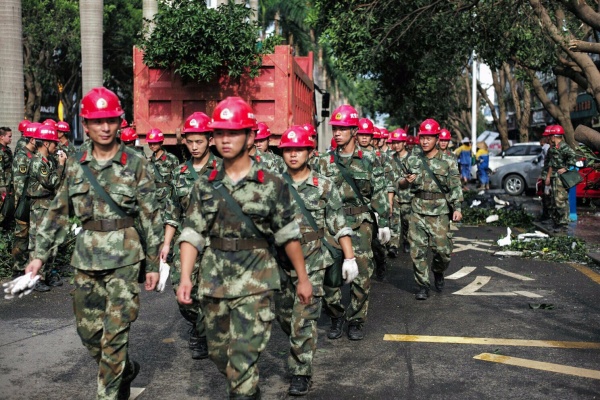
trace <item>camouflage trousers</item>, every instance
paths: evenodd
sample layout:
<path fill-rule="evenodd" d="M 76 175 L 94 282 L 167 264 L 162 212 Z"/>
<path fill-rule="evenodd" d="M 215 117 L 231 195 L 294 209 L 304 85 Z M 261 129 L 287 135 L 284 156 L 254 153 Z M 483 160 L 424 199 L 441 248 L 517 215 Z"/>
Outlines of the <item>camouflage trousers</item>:
<path fill-rule="evenodd" d="M 373 228 L 373 223 L 364 221 L 357 229 L 353 230 L 352 242 L 359 273 L 351 284 L 350 292 L 351 296 L 350 304 L 346 310 L 342 304 L 342 297 L 341 288 L 332 288 L 324 286 L 325 295 L 323 299 L 325 312 L 332 318 L 340 318 L 345 316 L 348 321 L 352 324 L 363 325 L 366 319 L 368 308 L 371 280 L 370 278 L 374 271 L 373 254 L 371 247 Z"/>
<path fill-rule="evenodd" d="M 228 379 L 227 392 L 230 397 L 252 396 L 257 390 L 259 381 L 258 360 L 261 353 L 265 348 L 270 338 L 272 322 L 275 316 L 271 309 L 273 290 L 252 295 L 235 298 L 226 298 L 202 297 L 201 306 L 205 316 L 206 335 L 209 349 L 209 356 L 216 365 L 218 369 Z"/>
<path fill-rule="evenodd" d="M 553 222 L 557 225 L 567 225 L 570 221 L 569 194 L 568 190 L 564 186 L 560 178 L 556 177 L 551 179 L 552 192 L 551 197 L 552 206 L 550 211 Z"/>
<path fill-rule="evenodd" d="M 125 368 L 128 361 L 128 351 L 130 324 L 137 319 L 139 308 L 139 285 L 137 281 L 140 267 L 140 262 L 132 265 L 110 270 L 94 271 L 75 270 L 74 282 L 75 288 L 72 292 L 74 312 L 76 320 L 77 330 L 83 344 L 98 364 L 97 389 L 97 399 L 101 400 L 116 399 L 120 388 Z"/>
<path fill-rule="evenodd" d="M 191 292 L 192 304 L 182 304 L 177 302 L 181 315 L 189 322 L 193 325 L 195 336 L 202 337 L 206 336 L 204 322 L 204 315 L 201 308 L 198 292 L 199 263 L 196 259 L 191 278 L 193 286 Z M 176 295 L 179 286 L 181 275 L 181 264 L 179 254 L 179 250 L 177 246 L 174 250 L 173 265 L 170 272 L 170 277 L 173 289 Z"/>
<path fill-rule="evenodd" d="M 390 245 L 396 247 L 401 247 L 407 240 L 408 229 L 409 223 L 409 217 L 412 212 L 411 203 L 401 203 L 395 202 L 391 221 L 392 221 Z"/>
<path fill-rule="evenodd" d="M 44 204 L 40 204 L 40 200 L 36 200 L 31 204 L 30 217 L 29 230 L 28 251 L 30 255 L 35 249 L 37 229 L 43 218 L 47 212 L 48 204 L 49 206 L 50 201 L 46 201 Z M 58 247 L 56 247 L 51 251 L 51 256 L 55 257 L 58 251 Z"/>
<path fill-rule="evenodd" d="M 432 266 L 432 271 L 436 273 L 443 273 L 449 266 L 452 249 L 452 234 L 449 228 L 449 216 L 446 214 L 435 216 L 424 215 L 413 212 L 410 216 L 408 238 L 410 245 L 410 253 L 413 263 L 413 267 L 416 283 L 420 286 L 430 287 L 429 274 L 428 249 L 431 249 L 433 254 Z"/>
<path fill-rule="evenodd" d="M 15 220 L 16 224 L 15 223 L 14 237 L 12 249 L 12 254 L 14 262 L 13 265 L 13 272 L 23 272 L 29 261 L 29 223 L 18 220 Z"/>
<path fill-rule="evenodd" d="M 312 363 L 317 347 L 317 321 L 321 314 L 321 305 L 323 293 L 323 284 L 325 269 L 309 272 L 309 279 L 313 288 L 313 298 L 309 304 L 302 304 L 296 294 L 297 278 L 289 277 L 280 291 L 275 293 L 275 308 L 278 321 L 282 329 L 288 336 L 290 340 L 290 354 L 288 358 L 288 367 L 291 375 L 313 376 Z"/>

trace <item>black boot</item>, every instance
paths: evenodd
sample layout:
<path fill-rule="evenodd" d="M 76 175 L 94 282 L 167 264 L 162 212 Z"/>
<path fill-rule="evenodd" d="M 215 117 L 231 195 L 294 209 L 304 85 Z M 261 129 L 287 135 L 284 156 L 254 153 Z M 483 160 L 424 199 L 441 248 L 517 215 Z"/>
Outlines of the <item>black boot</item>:
<path fill-rule="evenodd" d="M 358 324 L 350 324 L 348 328 L 348 338 L 351 340 L 355 341 L 364 339 L 364 334 L 362 330 L 362 325 Z"/>
<path fill-rule="evenodd" d="M 128 400 L 130 396 L 131 387 L 131 383 L 137 376 L 140 370 L 140 364 L 134 361 L 129 361 L 126 365 L 121 384 L 119 390 L 117 400 Z"/>
<path fill-rule="evenodd" d="M 310 376 L 298 375 L 293 375 L 288 391 L 288 394 L 292 396 L 302 396 L 307 394 L 312 383 Z"/>
<path fill-rule="evenodd" d="M 188 343 L 188 347 L 193 350 L 193 349 L 197 347 L 200 337 L 197 331 L 194 326 L 192 326 L 189 332 L 190 334 Z"/>
<path fill-rule="evenodd" d="M 208 352 L 208 348 L 206 336 L 202 336 L 198 338 L 198 340 L 195 345 L 196 346 L 192 348 L 192 359 L 198 360 L 199 359 L 205 359 L 207 358 L 209 354 Z"/>
<path fill-rule="evenodd" d="M 415 296 L 416 299 L 419 300 L 425 300 L 429 297 L 428 296 L 429 291 L 427 287 L 423 286 L 421 286 Z"/>
<path fill-rule="evenodd" d="M 50 286 L 47 285 L 44 280 L 41 279 L 37 281 L 34 287 L 34 290 L 38 292 L 47 292 L 51 290 Z"/>
<path fill-rule="evenodd" d="M 445 284 L 444 277 L 443 273 L 438 273 L 434 272 L 434 283 L 435 287 L 438 292 L 441 292 Z"/>
<path fill-rule="evenodd" d="M 410 251 L 410 244 L 408 242 L 404 242 L 403 247 L 404 254 L 405 253 L 409 253 Z"/>
<path fill-rule="evenodd" d="M 392 258 L 396 258 L 398 255 L 398 250 L 396 246 L 391 246 L 388 252 L 388 256 Z"/>
<path fill-rule="evenodd" d="M 343 317 L 339 318 L 331 318 L 331 326 L 329 331 L 327 335 L 328 339 L 337 339 L 341 337 L 343 333 L 343 329 L 344 323 L 345 321 Z"/>
<path fill-rule="evenodd" d="M 49 275 L 46 281 L 47 281 L 48 285 L 53 287 L 62 286 L 63 282 L 58 272 L 54 270 L 49 274 Z"/>

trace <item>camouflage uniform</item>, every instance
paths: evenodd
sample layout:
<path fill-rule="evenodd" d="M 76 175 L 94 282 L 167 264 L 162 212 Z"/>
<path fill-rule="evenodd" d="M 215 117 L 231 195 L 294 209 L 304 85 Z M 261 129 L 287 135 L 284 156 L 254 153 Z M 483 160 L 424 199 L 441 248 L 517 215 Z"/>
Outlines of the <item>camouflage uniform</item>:
<path fill-rule="evenodd" d="M 541 173 L 542 184 L 542 188 L 545 189 L 545 182 L 548 175 L 550 159 L 554 151 L 554 146 L 548 145 L 545 153 L 543 152 L 544 156 L 543 165 Z M 547 195 L 544 190 L 542 197 L 542 219 L 545 220 L 550 219 L 552 215 L 552 198 L 551 194 Z"/>
<path fill-rule="evenodd" d="M 309 304 L 301 304 L 299 299 L 296 295 L 296 279 L 294 274 L 287 279 L 280 292 L 275 295 L 275 307 L 278 321 L 283 330 L 290 338 L 290 354 L 288 358 L 288 365 L 291 375 L 313 376 L 312 364 L 317 344 L 317 320 L 320 316 L 322 298 L 324 294 L 323 283 L 325 268 L 334 262 L 329 251 L 318 238 L 310 240 L 303 237 L 302 242 L 302 247 L 308 275 L 313 288 L 313 298 Z M 340 237 L 352 235 L 352 230 L 346 224 L 341 196 L 332 181 L 312 171 L 305 181 L 294 184 L 307 209 L 328 241 L 338 243 Z M 302 234 L 314 234 L 314 230 L 304 215 L 299 212 L 297 219 Z"/>
<path fill-rule="evenodd" d="M 66 145 L 61 142 L 58 143 L 58 150 L 62 150 L 68 157 L 73 156 L 76 154 L 76 150 L 74 145 L 69 140 Z M 58 152 L 54 154 L 57 155 Z"/>
<path fill-rule="evenodd" d="M 55 195 L 58 188 L 62 182 L 64 170 L 64 165 L 55 166 L 53 162 L 40 154 L 40 152 L 33 155 L 29 172 L 29 184 L 27 190 L 27 194 L 31 199 L 29 239 L 28 247 L 30 254 L 35 248 L 35 242 L 38 225 L 40 224 L 47 211 L 50 204 Z M 53 257 L 57 254 L 56 247 L 52 253 Z"/>
<path fill-rule="evenodd" d="M 29 259 L 29 222 L 21 221 L 16 219 L 12 252 L 14 261 L 13 268 L 13 273 L 18 274 L 23 272 Z M 25 185 L 28 176 L 33 155 L 25 146 L 16 152 L 13 162 L 13 182 L 15 198 L 15 207 L 17 207 L 22 196 L 26 196 L 25 189 Z"/>
<path fill-rule="evenodd" d="M 211 153 L 209 157 L 205 165 L 199 171 L 195 171 L 191 160 L 181 165 L 177 170 L 173 172 L 172 181 L 172 196 L 168 199 L 165 214 L 165 223 L 171 225 L 179 232 L 184 215 L 189 206 L 190 197 L 189 195 L 196 180 L 202 175 L 207 175 L 220 165 L 220 159 Z M 196 335 L 201 337 L 205 336 L 204 320 L 204 316 L 200 307 L 199 300 L 197 296 L 199 264 L 197 261 L 192 274 L 192 281 L 194 285 L 192 292 L 193 300 L 193 304 L 190 305 L 178 303 L 180 312 L 186 320 L 194 325 Z M 174 266 L 171 270 L 170 277 L 174 291 L 177 293 L 181 276 L 181 262 L 179 256 L 179 250 L 177 246 L 174 249 Z"/>
<path fill-rule="evenodd" d="M 113 159 L 100 163 L 93 158 L 91 151 L 85 151 L 80 159 L 71 156 L 67 161 L 65 178 L 38 229 L 34 257 L 46 262 L 50 256 L 53 247 L 65 241 L 70 228 L 69 211 L 79 218 L 84 228 L 77 237 L 71 264 L 75 267 L 73 303 L 78 333 L 84 345 L 99 365 L 97 399 L 114 399 L 132 367 L 127 357 L 130 325 L 138 317 L 139 301 L 139 286 L 137 282 L 142 260 L 147 257 L 146 272 L 158 272 L 158 252 L 162 237 L 162 220 L 155 194 L 156 188 L 147 171 L 149 165 L 145 159 L 121 145 Z M 120 229 L 107 228 L 103 231 L 88 224 L 98 224 L 101 219 L 107 222 L 125 221 L 102 200 L 84 174 L 80 165 L 86 163 L 97 180 L 119 207 L 136 220 L 136 224 L 145 238 L 146 248 L 142 247 L 137 229 L 133 226 Z"/>
<path fill-rule="evenodd" d="M 23 136 L 21 136 L 17 142 L 15 146 L 15 149 L 14 154 L 16 155 L 19 150 L 25 147 L 25 146 L 28 142 L 29 138 L 27 138 Z"/>
<path fill-rule="evenodd" d="M 150 165 L 149 167 L 152 171 L 150 176 L 154 176 L 157 190 L 156 198 L 160 205 L 161 209 L 165 209 L 167 198 L 172 194 L 170 193 L 171 187 L 171 175 L 173 171 L 175 171 L 180 162 L 176 156 L 161 148 L 164 153 L 157 159 L 155 154 L 151 154 L 149 161 Z"/>
<path fill-rule="evenodd" d="M 392 156 L 391 164 L 393 171 L 393 176 L 390 187 L 388 189 L 394 191 L 394 206 L 392 214 L 392 219 L 394 222 L 391 239 L 390 241 L 392 246 L 399 246 L 408 241 L 407 235 L 408 235 L 409 220 L 412 209 L 411 205 L 412 201 L 412 194 L 408 189 L 399 189 L 397 186 L 397 182 L 403 174 L 401 164 L 409 157 L 410 153 L 408 153 L 404 156 L 400 157 L 397 153 Z"/>
<path fill-rule="evenodd" d="M 333 318 L 345 317 L 352 325 L 362 326 L 365 321 L 368 309 L 370 285 L 370 278 L 374 270 L 372 244 L 373 231 L 375 222 L 368 210 L 371 209 L 379 214 L 379 227 L 388 227 L 389 203 L 387 196 L 387 185 L 383 168 L 372 152 L 364 152 L 357 146 L 353 154 L 345 156 L 336 151 L 342 165 L 346 167 L 368 205 L 364 206 L 351 187 L 344 179 L 334 159 L 334 155 L 325 155 L 319 159 L 318 172 L 334 182 L 335 186 L 339 188 L 343 203 L 347 225 L 353 229 L 353 246 L 359 271 L 359 275 L 354 279 L 351 285 L 351 303 L 346 311 L 341 303 L 342 298 L 341 289 L 324 287 L 325 293 L 324 301 L 327 314 Z"/>
<path fill-rule="evenodd" d="M 570 221 L 569 217 L 570 213 L 569 206 L 568 190 L 564 186 L 557 172 L 560 169 L 564 168 L 568 169 L 575 166 L 577 159 L 575 152 L 563 139 L 558 146 L 551 146 L 549 153 L 550 154 L 548 167 L 552 168 L 551 180 L 552 194 L 552 205 L 551 216 L 556 226 L 566 226 Z"/>
<path fill-rule="evenodd" d="M 413 195 L 412 204 L 412 214 L 409 221 L 408 239 L 410 244 L 410 252 L 413 263 L 416 283 L 421 287 L 430 288 L 429 275 L 429 268 L 427 254 L 430 247 L 433 253 L 432 269 L 434 273 L 441 274 L 448 268 L 452 249 L 452 235 L 449 228 L 449 204 L 452 205 L 454 211 L 461 211 L 461 204 L 463 200 L 462 187 L 454 169 L 455 167 L 444 154 L 438 151 L 431 159 L 423 155 L 411 154 L 404 162 L 404 167 L 401 171 L 404 177 L 409 174 L 416 174 L 416 180 L 408 187 Z M 444 195 L 423 165 L 423 162 L 427 162 L 430 168 L 448 193 Z M 424 198 L 429 196 L 433 199 Z"/>
<path fill-rule="evenodd" d="M 7 194 L 12 192 L 12 179 L 13 175 L 12 168 L 13 158 L 13 154 L 10 148 L 11 147 L 0 145 L 0 188 L 4 189 Z M 0 210 L 4 203 L 4 199 L 0 196 Z M 4 222 L 3 221 L 3 215 L 0 214 L 0 223 Z"/>
<path fill-rule="evenodd" d="M 372 243 L 372 247 L 375 264 L 375 275 L 382 280 L 387 269 L 386 250 L 385 246 L 381 244 L 377 237 L 377 232 L 374 233 Z M 389 194 L 389 182 L 393 180 L 392 167 L 390 161 L 390 155 L 385 151 L 381 151 L 374 148 L 372 152 L 383 168 L 385 178 L 387 185 L 386 190 Z M 388 214 L 388 218 L 391 218 L 391 214 Z M 391 209 L 387 211 L 391 213 Z M 390 223 L 391 228 L 391 220 Z"/>
<path fill-rule="evenodd" d="M 256 150 L 255 154 L 251 156 L 256 162 L 261 163 L 264 167 L 270 171 L 275 173 L 280 174 L 287 170 L 287 167 L 283 161 L 283 159 L 271 152 L 263 152 L 257 149 Z"/>
<path fill-rule="evenodd" d="M 182 232 L 176 244 L 187 242 L 193 245 L 201 254 L 198 294 L 205 317 L 205 325 L 210 357 L 228 381 L 228 393 L 230 397 L 243 396 L 254 396 L 258 389 L 258 376 L 257 362 L 270 337 L 271 324 L 275 316 L 271 309 L 273 291 L 280 289 L 280 278 L 276 261 L 268 248 L 232 251 L 222 250 L 218 243 L 226 240 L 241 243 L 261 240 L 227 205 L 213 186 L 221 183 L 266 237 L 273 238 L 276 245 L 282 246 L 290 240 L 301 239 L 299 227 L 294 218 L 297 212 L 287 186 L 281 178 L 270 172 L 262 170 L 260 163 L 253 163 L 248 175 L 237 183 L 232 182 L 222 169 L 212 171 L 209 177 L 201 176 L 192 190 L 189 208 L 187 209 Z"/>

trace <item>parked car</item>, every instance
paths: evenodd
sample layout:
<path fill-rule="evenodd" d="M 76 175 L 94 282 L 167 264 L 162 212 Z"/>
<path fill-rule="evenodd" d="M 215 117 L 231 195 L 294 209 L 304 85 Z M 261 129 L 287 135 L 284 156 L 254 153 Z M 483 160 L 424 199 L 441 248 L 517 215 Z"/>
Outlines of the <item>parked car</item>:
<path fill-rule="evenodd" d="M 490 155 L 489 160 L 489 169 L 493 171 L 498 168 L 505 165 L 523 162 L 524 161 L 530 161 L 534 159 L 542 153 L 542 145 L 538 142 L 529 142 L 527 143 L 517 143 L 507 149 L 496 156 Z M 477 165 L 471 166 L 471 176 L 473 179 L 477 179 Z M 534 186 L 535 188 L 535 181 Z"/>
<path fill-rule="evenodd" d="M 521 195 L 526 189 L 536 189 L 536 183 L 541 174 L 543 166 L 543 156 L 540 153 L 531 160 L 509 164 L 492 169 L 490 176 L 490 188 L 500 188 L 504 189 L 506 193 L 515 196 Z M 491 162 L 492 157 L 489 158 Z"/>

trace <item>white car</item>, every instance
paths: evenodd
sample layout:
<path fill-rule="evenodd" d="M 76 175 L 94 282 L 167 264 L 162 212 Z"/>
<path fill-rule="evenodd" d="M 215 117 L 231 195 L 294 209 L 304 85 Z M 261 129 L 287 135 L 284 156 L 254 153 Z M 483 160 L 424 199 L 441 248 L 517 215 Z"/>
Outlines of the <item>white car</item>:
<path fill-rule="evenodd" d="M 540 142 L 529 142 L 527 143 L 517 143 L 507 149 L 496 156 L 490 155 L 489 160 L 489 169 L 494 170 L 502 166 L 520 162 L 533 160 L 543 151 Z M 477 165 L 471 166 L 471 179 L 477 179 Z"/>

